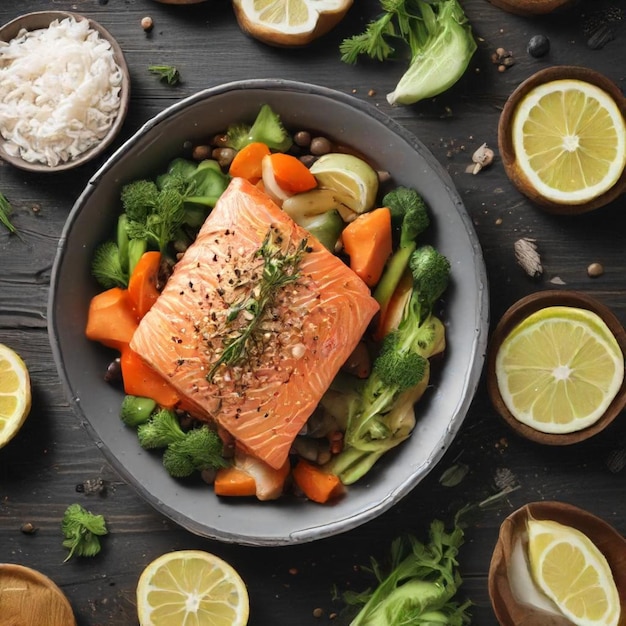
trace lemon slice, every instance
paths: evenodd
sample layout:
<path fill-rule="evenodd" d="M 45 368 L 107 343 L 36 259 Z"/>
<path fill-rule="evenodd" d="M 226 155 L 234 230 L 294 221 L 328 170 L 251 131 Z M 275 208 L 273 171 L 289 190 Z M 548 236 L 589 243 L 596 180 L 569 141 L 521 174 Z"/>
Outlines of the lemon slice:
<path fill-rule="evenodd" d="M 31 387 L 29 373 L 24 362 L 18 354 L 4 344 L 0 344 L 0 448 L 7 444 L 19 430 L 28 416 L 31 406 Z"/>
<path fill-rule="evenodd" d="M 233 6 L 240 27 L 251 36 L 272 45 L 285 46 L 304 46 L 330 30 L 344 17 L 354 0 L 233 0 Z"/>
<path fill-rule="evenodd" d="M 619 390 L 624 376 L 624 357 L 617 341 L 603 320 L 591 311 L 574 307 L 554 306 L 542 309 L 529 316 L 511 331 L 501 344 L 496 356 L 496 372 L 497 382 L 503 401 L 517 420 L 539 431 L 547 433 L 569 433 L 588 427 L 602 416 Z"/>
<path fill-rule="evenodd" d="M 620 615 L 620 597 L 610 567 L 605 557 L 596 546 L 585 534 L 574 528 L 549 520 L 528 520 L 528 549 L 531 573 L 536 584 L 549 598 L 553 600 L 561 612 L 577 626 L 617 626 Z"/>
<path fill-rule="evenodd" d="M 617 104 L 609 94 L 591 83 L 574 79 L 563 79 L 545 83 L 531 90 L 517 106 L 512 123 L 512 138 L 518 167 L 533 189 L 546 199 L 563 204 L 582 204 L 602 195 L 618 181 L 626 164 L 626 124 Z"/>
<path fill-rule="evenodd" d="M 215 555 L 200 550 L 184 550 L 166 553 L 152 561 L 143 571 L 137 584 L 137 606 L 140 626 L 213 626 L 246 626 L 249 614 L 249 600 L 246 586 L 237 572 L 227 563 Z"/>
<path fill-rule="evenodd" d="M 320 188 L 332 190 L 337 201 L 346 206 L 351 210 L 359 214 L 374 208 L 379 185 L 378 174 L 367 162 L 353 155 L 340 153 L 330 153 L 320 157 L 309 169 L 315 177 Z"/>

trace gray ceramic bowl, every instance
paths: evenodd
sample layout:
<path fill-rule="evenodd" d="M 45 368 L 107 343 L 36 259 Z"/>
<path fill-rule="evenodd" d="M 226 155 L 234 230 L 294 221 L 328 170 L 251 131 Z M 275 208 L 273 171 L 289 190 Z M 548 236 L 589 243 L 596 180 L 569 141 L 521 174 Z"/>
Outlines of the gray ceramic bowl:
<path fill-rule="evenodd" d="M 110 43 L 115 61 L 122 71 L 122 82 L 120 94 L 120 104 L 117 116 L 107 133 L 97 144 L 72 159 L 62 162 L 55 166 L 50 166 L 46 164 L 29 162 L 20 157 L 8 153 L 5 148 L 6 141 L 0 136 L 0 158 L 20 169 L 37 172 L 56 172 L 71 169 L 84 164 L 101 154 L 111 143 L 120 131 L 127 113 L 130 97 L 130 80 L 129 71 L 121 47 L 107 30 L 95 21 L 89 19 L 90 29 L 97 31 L 101 37 Z M 8 42 L 17 37 L 21 30 L 31 31 L 47 28 L 53 21 L 73 17 L 78 21 L 88 19 L 76 13 L 64 11 L 42 11 L 22 15 L 9 22 L 0 28 L 0 41 Z"/>
<path fill-rule="evenodd" d="M 60 375 L 73 408 L 111 464 L 153 507 L 194 533 L 227 542 L 273 546 L 306 542 L 347 531 L 383 513 L 414 489 L 440 459 L 460 427 L 477 387 L 483 364 L 488 328 L 488 297 L 486 275 L 481 250 L 469 218 L 447 173 L 419 141 L 376 109 L 352 97 L 325 88 L 281 80 L 253 80 L 222 85 L 193 95 L 157 115 L 124 144 L 93 177 L 70 213 L 60 241 L 50 289 L 49 324 L 52 347 Z M 84 331 L 89 300 L 98 290 L 89 272 L 94 249 L 115 227 L 121 186 L 134 179 L 159 174 L 172 158 L 182 153 L 185 142 L 201 143 L 235 121 L 252 121 L 262 103 L 268 103 L 280 115 L 287 128 L 316 130 L 367 155 L 376 155 L 377 165 L 390 171 L 396 183 L 417 188 L 428 202 L 434 215 L 433 244 L 452 261 L 452 283 L 445 300 L 448 348 L 428 400 L 421 404 L 414 436 L 386 456 L 363 480 L 350 488 L 346 497 L 329 507 L 290 497 L 265 503 L 244 499 L 218 499 L 206 485 L 181 482 L 167 476 L 159 456 L 140 449 L 135 435 L 118 418 L 122 394 L 102 380 L 112 353 L 85 338 Z"/>

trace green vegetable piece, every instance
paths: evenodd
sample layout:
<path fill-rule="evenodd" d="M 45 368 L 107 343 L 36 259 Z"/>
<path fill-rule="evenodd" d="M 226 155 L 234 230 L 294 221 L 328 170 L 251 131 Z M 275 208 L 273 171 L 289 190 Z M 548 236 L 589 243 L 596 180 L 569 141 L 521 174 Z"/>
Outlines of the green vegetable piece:
<path fill-rule="evenodd" d="M 117 287 L 126 288 L 128 284 L 129 274 L 123 270 L 121 263 L 119 249 L 116 243 L 110 241 L 102 244 L 97 248 L 93 258 L 91 270 L 94 277 L 103 288 L 107 289 Z"/>
<path fill-rule="evenodd" d="M 282 152 L 286 152 L 291 146 L 293 142 L 291 137 L 284 127 L 279 115 L 274 112 L 269 105 L 263 104 L 252 126 L 241 123 L 231 124 L 227 129 L 227 146 L 237 150 L 241 149 L 250 143 L 259 142 L 266 144 L 272 150 Z"/>
<path fill-rule="evenodd" d="M 12 207 L 6 197 L 0 192 L 0 221 L 9 232 L 15 234 L 17 233 L 17 229 L 15 227 L 12 223 L 9 217 L 12 211 Z"/>
<path fill-rule="evenodd" d="M 338 211 L 334 209 L 321 214 L 308 217 L 302 217 L 296 221 L 312 235 L 327 249 L 333 253 L 338 240 L 345 225 Z"/>
<path fill-rule="evenodd" d="M 159 190 L 154 182 L 146 180 L 138 180 L 123 186 L 121 193 L 121 202 L 129 222 L 145 222 L 148 216 L 157 206 Z"/>
<path fill-rule="evenodd" d="M 462 626 L 470 623 L 469 602 L 459 603 L 454 599 L 462 582 L 458 568 L 457 556 L 464 539 L 463 530 L 457 526 L 448 534 L 440 520 L 433 520 L 429 530 L 429 543 L 423 544 L 411 535 L 395 539 L 391 546 L 391 564 L 386 572 L 372 556 L 369 567 L 363 568 L 374 575 L 378 586 L 361 593 L 347 592 L 342 596 L 347 605 L 361 608 L 349 626 L 394 626 L 400 624 L 409 624 L 417 626 L 433 626 L 440 623 L 450 626 Z"/>
<path fill-rule="evenodd" d="M 158 76 L 161 81 L 173 86 L 179 84 L 181 81 L 180 71 L 175 67 L 170 65 L 151 65 L 147 68 L 150 72 Z"/>
<path fill-rule="evenodd" d="M 138 397 L 139 396 L 126 395 L 122 402 L 120 413 L 120 417 L 123 423 L 129 426 L 135 427 L 148 421 L 157 405 L 155 401 L 150 398 Z"/>
<path fill-rule="evenodd" d="M 61 526 L 64 537 L 63 546 L 71 550 L 65 560 L 69 560 L 72 556 L 92 557 L 99 553 L 101 549 L 99 537 L 108 534 L 104 517 L 100 515 L 93 514 L 78 504 L 71 504 L 65 511 Z"/>
<path fill-rule="evenodd" d="M 144 253 L 146 252 L 148 247 L 146 239 L 130 239 L 128 245 L 128 273 L 130 278 L 138 262 Z"/>
<path fill-rule="evenodd" d="M 184 437 L 175 441 L 168 446 L 163 455 L 163 463 L 165 468 L 171 476 L 180 478 L 189 476 L 196 471 L 200 471 L 211 468 L 215 469 L 226 466 L 227 462 L 222 455 L 223 445 L 219 435 L 212 429 L 204 425 L 198 428 L 187 431 Z"/>
<path fill-rule="evenodd" d="M 129 274 L 129 260 L 128 255 L 129 239 L 127 229 L 128 219 L 127 214 L 123 213 L 119 216 L 117 224 L 116 241 L 118 249 L 119 261 L 122 270 L 125 274 Z"/>
<path fill-rule="evenodd" d="M 161 409 L 154 413 L 148 421 L 138 426 L 137 433 L 139 442 L 142 447 L 146 449 L 151 449 L 164 448 L 173 443 L 184 438 L 185 434 L 181 428 L 178 419 L 173 411 L 165 409 Z"/>
<path fill-rule="evenodd" d="M 477 47 L 466 16 L 458 0 L 385 0 L 380 3 L 384 11 L 380 18 L 369 23 L 363 33 L 343 40 L 340 46 L 341 58 L 345 63 L 355 63 L 360 55 L 383 61 L 397 56 L 396 43 L 408 48 L 411 55 L 409 67 L 398 83 L 394 91 L 386 97 L 391 104 L 411 104 L 442 93 L 458 81 L 465 72 Z"/>

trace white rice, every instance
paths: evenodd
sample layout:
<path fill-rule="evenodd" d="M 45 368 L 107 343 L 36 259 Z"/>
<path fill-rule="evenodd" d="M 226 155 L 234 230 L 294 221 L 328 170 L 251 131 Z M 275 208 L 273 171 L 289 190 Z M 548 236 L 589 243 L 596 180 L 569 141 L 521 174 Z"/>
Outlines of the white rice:
<path fill-rule="evenodd" d="M 7 153 L 33 163 L 41 163 L 53 166 L 72 160 L 100 142 L 105 137 L 115 120 L 120 107 L 120 96 L 123 74 L 113 55 L 111 45 L 89 26 L 88 20 L 76 20 L 73 16 L 53 21 L 48 28 L 31 31 L 22 30 L 11 42 L 0 42 L 0 133 L 7 142 L 4 147 Z"/>

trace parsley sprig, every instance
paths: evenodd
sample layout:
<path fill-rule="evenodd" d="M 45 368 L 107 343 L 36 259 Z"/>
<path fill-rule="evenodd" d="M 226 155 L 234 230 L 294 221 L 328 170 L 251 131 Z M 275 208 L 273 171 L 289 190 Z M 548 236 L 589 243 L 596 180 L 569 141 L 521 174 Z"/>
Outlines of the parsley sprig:
<path fill-rule="evenodd" d="M 62 545 L 70 550 L 65 562 L 74 556 L 93 557 L 101 551 L 100 537 L 108 533 L 103 515 L 96 515 L 85 509 L 80 505 L 75 503 L 70 505 L 66 510 L 62 522 L 62 531 L 65 537 Z"/>
<path fill-rule="evenodd" d="M 10 232 L 16 234 L 17 230 L 10 220 L 9 216 L 12 212 L 12 208 L 9 202 L 5 196 L 0 192 L 0 221 L 6 228 Z"/>
<path fill-rule="evenodd" d="M 148 67 L 149 71 L 158 76 L 159 76 L 160 80 L 165 82 L 170 85 L 177 85 L 181 79 L 179 71 L 176 67 L 168 65 L 152 65 Z"/>

